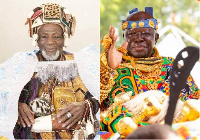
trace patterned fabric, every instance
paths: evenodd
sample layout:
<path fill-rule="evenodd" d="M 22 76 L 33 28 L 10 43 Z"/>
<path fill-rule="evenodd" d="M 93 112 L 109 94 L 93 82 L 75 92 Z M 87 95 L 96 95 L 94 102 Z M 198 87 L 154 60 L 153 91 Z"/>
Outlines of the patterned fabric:
<path fill-rule="evenodd" d="M 114 133 L 118 131 L 118 130 L 117 126 L 116 126 L 120 119 L 124 118 L 125 117 L 129 117 L 133 116 L 124 106 L 120 105 L 118 106 L 111 111 L 105 118 L 102 122 L 101 120 L 100 129 L 104 131 L 114 132 Z"/>
<path fill-rule="evenodd" d="M 103 131 L 100 131 L 100 140 L 115 140 L 119 138 L 120 136 L 120 134 L 116 133 L 107 132 Z"/>
<path fill-rule="evenodd" d="M 161 91 L 168 96 L 169 96 L 169 81 L 170 77 L 169 74 L 171 70 L 173 63 L 173 58 L 169 57 L 160 57 L 162 61 L 162 65 L 161 66 L 158 70 L 160 72 L 154 71 L 154 73 L 158 72 L 157 76 L 144 77 L 145 73 L 141 74 L 134 69 L 130 67 L 121 67 L 116 70 L 116 75 L 114 80 L 115 84 L 113 86 L 106 99 L 102 102 L 101 103 L 101 108 L 102 110 L 106 110 L 113 102 L 114 104 L 114 99 L 116 95 L 122 92 L 125 92 L 132 91 L 132 95 L 131 99 L 135 97 L 138 94 L 142 93 L 146 91 L 151 90 L 151 87 L 155 87 L 154 91 L 155 90 L 159 90 Z M 125 111 L 127 109 L 117 109 L 117 112 L 113 113 L 113 111 L 106 116 L 102 121 L 101 119 L 101 130 L 105 131 L 116 132 L 117 132 L 117 130 L 116 123 L 125 115 L 123 114 L 130 113 L 131 112 Z M 180 95 L 180 100 L 185 101 L 189 99 L 199 99 L 199 95 L 200 91 L 194 81 L 191 75 L 188 78 L 184 89 L 182 89 Z M 135 92 L 135 90 L 134 85 L 137 88 Z M 130 62 L 129 65 L 131 65 Z"/>
<path fill-rule="evenodd" d="M 53 92 L 54 86 L 58 84 L 62 87 L 66 87 L 69 89 L 70 87 L 73 92 L 76 98 L 76 101 L 81 102 L 85 100 L 86 99 L 91 98 L 92 108 L 93 114 L 96 114 L 98 110 L 99 107 L 96 99 L 92 98 L 93 96 L 91 94 L 87 89 L 82 82 L 79 75 L 69 81 L 65 81 L 60 83 L 53 83 L 54 85 L 53 85 L 47 81 L 45 84 L 41 83 L 41 80 L 37 77 L 35 72 L 32 78 L 27 84 L 22 91 L 19 100 L 21 102 L 31 105 L 30 103 L 33 103 L 33 100 L 37 98 L 38 99 L 45 95 L 44 94 L 48 93 L 48 98 L 44 99 L 48 101 L 46 102 L 51 104 L 52 100 L 52 99 L 56 98 L 55 91 L 53 96 Z M 14 129 L 14 137 L 17 139 L 43 139 L 44 137 L 43 133 L 32 133 L 30 127 L 25 127 L 24 129 L 21 125 L 17 124 L 16 125 Z M 58 61 L 73 60 L 73 54 L 65 52 L 58 58 L 57 62 Z M 62 139 L 67 139 L 64 137 L 62 137 L 64 131 L 62 131 L 62 136 L 60 132 L 52 132 L 51 134 L 51 138 Z M 39 61 L 46 61 L 42 56 L 40 51 L 36 54 L 37 56 Z M 73 131 L 66 131 L 66 134 L 72 135 Z M 56 109 L 56 103 L 54 100 L 53 103 Z M 45 134 L 45 136 L 50 136 L 49 134 Z M 35 118 L 40 116 L 36 116 L 37 115 L 36 113 Z M 58 106 L 60 104 L 58 103 L 57 103 Z M 50 81 L 52 81 L 51 78 Z"/>

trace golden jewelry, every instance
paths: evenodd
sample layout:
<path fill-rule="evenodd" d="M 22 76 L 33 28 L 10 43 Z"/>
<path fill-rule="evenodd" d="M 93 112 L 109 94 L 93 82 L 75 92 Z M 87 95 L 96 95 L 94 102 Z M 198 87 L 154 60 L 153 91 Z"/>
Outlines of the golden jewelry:
<path fill-rule="evenodd" d="M 110 45 L 112 44 L 112 40 L 108 34 L 107 34 L 103 37 L 102 38 L 100 42 L 102 43 L 102 45 L 105 49 L 109 49 Z"/>
<path fill-rule="evenodd" d="M 132 118 L 128 117 L 125 117 L 121 119 L 120 120 L 118 123 L 117 128 L 118 126 L 118 132 L 123 136 L 121 137 L 125 137 L 124 138 L 136 129 L 138 128 L 137 124 L 134 122 Z"/>
<path fill-rule="evenodd" d="M 141 121 L 146 117 L 151 116 L 155 116 L 159 114 L 161 110 L 163 102 L 164 102 L 163 97 L 159 99 L 154 97 L 148 96 L 150 97 L 146 97 L 144 100 L 144 103 L 142 105 L 142 110 L 137 114 L 131 117 L 137 125 L 140 121 Z"/>
<path fill-rule="evenodd" d="M 59 109 L 63 108 L 67 105 L 66 104 L 73 102 L 76 102 L 76 97 L 73 90 L 70 88 L 64 87 L 60 87 L 56 86 L 54 89 L 53 96 L 53 101 L 55 109 L 55 112 L 56 114 L 59 113 Z"/>
<path fill-rule="evenodd" d="M 141 77 L 145 82 L 146 83 L 146 87 L 150 90 L 154 90 L 157 89 L 158 83 L 157 85 L 157 81 L 160 77 L 162 64 L 162 59 L 159 58 L 156 48 L 154 48 L 155 53 L 154 53 L 153 57 L 145 58 L 136 58 L 129 56 L 123 55 L 123 59 L 130 64 L 135 71 L 137 75 Z M 126 63 L 119 65 L 121 66 L 128 63 Z"/>
<path fill-rule="evenodd" d="M 56 138 L 55 133 L 56 132 L 43 132 L 41 133 L 40 134 L 41 138 L 45 140 L 51 139 L 55 139 Z"/>
<path fill-rule="evenodd" d="M 73 137 L 71 132 L 67 130 L 63 131 L 59 131 L 58 133 L 62 140 L 63 139 L 72 139 L 72 137 Z"/>
<path fill-rule="evenodd" d="M 154 72 L 152 73 L 156 72 L 156 70 L 161 68 L 162 64 L 163 63 L 159 63 L 157 64 L 152 65 L 144 64 L 134 64 L 133 68 L 137 71 L 137 70 L 143 72 Z M 150 76 L 152 76 L 151 74 Z"/>
<path fill-rule="evenodd" d="M 120 46 L 117 48 L 118 51 L 124 54 L 128 53 L 126 52 L 128 51 L 124 48 Z"/>
<path fill-rule="evenodd" d="M 153 65 L 137 64 L 136 64 L 133 66 L 135 70 L 137 75 L 141 77 L 141 79 L 143 79 L 146 83 L 147 88 L 150 90 L 156 90 L 158 85 L 157 82 L 158 79 L 160 78 L 161 70 L 162 63 L 160 63 Z"/>
<path fill-rule="evenodd" d="M 187 99 L 189 100 L 185 101 L 180 114 L 178 117 L 173 120 L 173 123 L 179 123 L 189 121 L 193 121 L 199 118 L 200 118 L 200 111 L 199 107 L 200 103 L 200 100 L 192 99 Z"/>
<path fill-rule="evenodd" d="M 115 82 L 114 83 L 114 78 L 116 74 L 115 75 L 115 71 L 111 69 L 107 66 L 105 64 L 102 60 L 101 58 L 100 65 L 100 94 L 101 92 L 100 97 L 100 104 L 106 97 L 107 99 L 108 94 L 111 90 Z M 107 61 L 105 58 L 105 62 Z"/>

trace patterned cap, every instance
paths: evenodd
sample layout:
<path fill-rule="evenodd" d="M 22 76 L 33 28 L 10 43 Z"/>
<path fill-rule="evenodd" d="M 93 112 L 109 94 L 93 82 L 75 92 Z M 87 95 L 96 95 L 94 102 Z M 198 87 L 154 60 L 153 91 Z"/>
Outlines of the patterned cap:
<path fill-rule="evenodd" d="M 156 19 L 152 18 L 151 19 L 136 21 L 134 21 L 122 20 L 122 30 L 133 28 L 152 28 L 157 30 L 158 28 L 158 23 Z M 145 7 L 145 12 L 150 14 L 153 18 L 153 7 Z M 134 14 L 138 12 L 138 8 L 136 8 L 134 9 L 129 11 L 129 14 Z"/>
<path fill-rule="evenodd" d="M 64 7 L 54 3 L 46 3 L 48 4 L 43 4 L 39 7 L 35 8 L 30 14 L 26 21 L 25 25 L 29 24 L 30 37 L 33 37 L 33 35 L 38 33 L 38 28 L 47 23 L 54 23 L 60 25 L 65 33 L 67 34 L 68 38 L 73 35 L 75 31 L 76 21 L 75 17 L 70 14 L 67 8 Z"/>

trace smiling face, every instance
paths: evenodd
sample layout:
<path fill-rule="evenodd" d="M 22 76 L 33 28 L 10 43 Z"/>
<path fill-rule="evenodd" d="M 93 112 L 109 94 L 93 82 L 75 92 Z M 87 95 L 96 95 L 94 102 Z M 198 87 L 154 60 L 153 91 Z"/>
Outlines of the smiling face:
<path fill-rule="evenodd" d="M 48 60 L 56 60 L 59 56 L 59 54 L 63 51 L 64 41 L 63 31 L 61 27 L 59 25 L 51 23 L 47 23 L 49 24 L 42 25 L 39 30 L 38 33 L 39 36 L 38 43 L 39 48 L 42 53 L 43 57 L 47 59 Z"/>
<path fill-rule="evenodd" d="M 124 36 L 125 41 L 129 42 L 128 43 L 128 45 L 127 50 L 129 55 L 138 58 L 143 58 L 150 57 L 152 53 L 153 48 L 157 41 L 159 37 L 155 30 L 152 28 L 136 28 L 132 29 L 125 29 Z M 138 12 L 138 13 L 131 15 L 127 18 L 127 20 L 132 21 L 137 21 L 144 20 L 148 19 L 153 18 L 151 15 L 145 12 Z"/>

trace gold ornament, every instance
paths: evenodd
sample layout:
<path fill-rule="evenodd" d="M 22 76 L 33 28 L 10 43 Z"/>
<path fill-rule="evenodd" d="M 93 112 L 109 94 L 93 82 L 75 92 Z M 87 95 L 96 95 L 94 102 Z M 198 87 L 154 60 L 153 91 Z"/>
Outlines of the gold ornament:
<path fill-rule="evenodd" d="M 137 129 L 137 124 L 133 121 L 134 120 L 129 117 L 125 117 L 121 119 L 120 120 L 118 123 L 117 128 L 118 126 L 118 132 L 123 136 L 121 137 L 126 137 L 128 135 L 136 129 Z"/>
<path fill-rule="evenodd" d="M 142 27 L 144 26 L 144 22 L 139 22 L 139 26 Z"/>
<path fill-rule="evenodd" d="M 47 19 L 59 19 L 61 14 L 61 10 L 59 5 L 57 4 L 49 3 L 51 4 L 45 4 L 44 7 L 44 18 Z"/>
<path fill-rule="evenodd" d="M 132 118 L 137 125 L 140 121 L 141 121 L 147 117 L 151 116 L 155 116 L 159 114 L 161 110 L 163 101 L 164 101 L 163 98 L 158 99 L 158 98 L 151 96 L 147 97 L 144 100 L 144 102 L 142 106 L 142 110 L 139 113 L 132 117 Z"/>
<path fill-rule="evenodd" d="M 40 133 L 40 135 L 43 140 L 56 139 L 55 132 L 44 132 Z"/>
<path fill-rule="evenodd" d="M 156 25 L 156 31 L 158 29 L 158 25 Z"/>
<path fill-rule="evenodd" d="M 108 109 L 104 111 L 101 111 L 100 114 L 100 121 L 104 121 L 103 120 L 109 113 Z"/>
<path fill-rule="evenodd" d="M 137 23 L 134 22 L 131 24 L 132 28 L 136 28 L 137 27 Z"/>
<path fill-rule="evenodd" d="M 105 111 L 101 111 L 100 119 L 103 120 L 114 108 L 118 105 L 120 105 L 130 100 L 130 99 L 132 95 L 132 91 L 128 92 L 122 92 L 116 95 L 114 99 L 114 103 L 111 104 Z"/>
<path fill-rule="evenodd" d="M 54 100 L 52 101 L 54 101 L 55 111 L 56 115 L 59 111 L 59 109 L 63 108 L 67 105 L 66 104 L 73 102 L 77 101 L 76 100 L 74 93 L 74 91 L 72 89 L 64 87 L 55 87 L 53 95 Z"/>
<path fill-rule="evenodd" d="M 135 63 L 135 65 L 133 67 L 135 70 L 143 72 L 155 72 L 153 71 L 157 70 L 161 69 L 162 65 L 162 63 L 154 64 L 148 65 L 150 64 L 139 64 Z M 155 71 L 157 72 L 159 71 Z"/>
<path fill-rule="evenodd" d="M 84 93 L 88 91 L 84 84 L 83 83 L 80 77 L 81 76 L 77 76 L 77 77 L 73 79 L 73 87 L 76 98 L 76 102 L 82 102 L 86 99 L 84 99 L 85 97 Z"/>
<path fill-rule="evenodd" d="M 59 131 L 58 133 L 62 140 L 63 139 L 72 139 L 72 133 L 69 131 L 65 131 L 67 130 L 63 131 Z"/>
<path fill-rule="evenodd" d="M 106 97 L 107 99 L 108 94 L 111 90 L 115 82 L 114 83 L 114 78 L 116 74 L 115 75 L 115 70 L 110 69 L 109 67 L 104 64 L 104 62 L 100 61 L 100 104 Z"/>
<path fill-rule="evenodd" d="M 188 99 L 190 100 L 185 101 L 183 107 L 181 111 L 181 113 L 173 122 L 173 123 L 177 123 L 189 121 L 193 121 L 199 118 L 200 118 L 200 107 L 199 109 L 200 104 L 200 100 L 192 99 Z"/>
<path fill-rule="evenodd" d="M 115 96 L 114 101 L 115 106 L 122 104 L 130 100 L 130 99 L 132 95 L 132 91 L 128 91 L 130 92 L 124 92 L 126 93 L 122 92 L 120 93 Z"/>
<path fill-rule="evenodd" d="M 151 20 L 149 20 L 149 26 L 153 28 L 154 28 L 154 22 Z"/>
<path fill-rule="evenodd" d="M 122 26 L 122 30 L 126 29 L 128 25 L 128 21 L 127 21 L 123 23 Z"/>
<path fill-rule="evenodd" d="M 128 53 L 126 52 L 128 51 L 124 48 L 120 46 L 117 48 L 118 51 L 124 54 Z"/>
<path fill-rule="evenodd" d="M 131 56 L 129 56 L 123 55 L 123 58 L 124 60 L 133 62 L 133 61 L 137 63 L 141 62 L 139 61 L 143 62 L 141 61 L 145 62 L 142 64 L 154 64 L 160 62 L 158 61 L 162 61 L 159 57 L 159 53 L 156 47 L 153 48 L 154 53 L 152 53 L 152 56 L 147 58 L 135 58 Z"/>
<path fill-rule="evenodd" d="M 145 81 L 146 85 L 146 87 L 150 90 L 156 90 L 158 85 L 157 83 L 158 79 L 160 79 L 161 70 L 162 66 L 162 59 L 157 55 L 159 55 L 156 48 L 154 48 L 155 53 L 154 54 L 155 57 L 143 58 L 136 58 L 129 56 L 127 56 L 123 55 L 123 60 L 124 58 L 127 62 L 130 61 L 129 64 L 131 63 L 131 67 L 129 66 L 131 68 L 133 68 L 138 76 L 140 76 L 141 79 Z M 127 63 L 123 63 L 125 64 L 120 64 L 120 67 L 126 66 Z"/>
<path fill-rule="evenodd" d="M 100 42 L 102 43 L 102 45 L 105 49 L 109 49 L 110 45 L 112 44 L 112 40 L 108 34 L 107 34 L 103 37 L 102 38 Z"/>
<path fill-rule="evenodd" d="M 135 69 L 137 75 L 141 77 L 140 78 L 146 82 L 146 85 L 149 90 L 156 90 L 158 85 L 157 82 L 159 78 L 160 80 L 160 78 L 162 63 L 158 63 L 153 65 L 143 64 L 136 64 L 132 67 Z"/>

